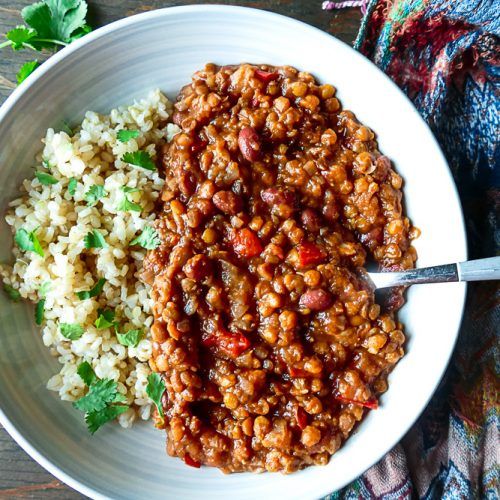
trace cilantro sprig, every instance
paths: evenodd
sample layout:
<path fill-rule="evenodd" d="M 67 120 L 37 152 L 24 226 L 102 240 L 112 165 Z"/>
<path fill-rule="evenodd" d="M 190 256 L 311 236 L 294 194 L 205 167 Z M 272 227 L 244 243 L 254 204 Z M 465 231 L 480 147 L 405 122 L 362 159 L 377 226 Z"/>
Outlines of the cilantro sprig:
<path fill-rule="evenodd" d="M 88 233 L 84 238 L 84 246 L 86 249 L 97 248 L 107 248 L 108 246 L 103 235 L 102 235 L 98 230 L 94 229 Z"/>
<path fill-rule="evenodd" d="M 137 138 L 140 134 L 141 133 L 137 130 L 130 130 L 122 129 L 117 132 L 117 138 L 120 142 L 125 143 L 132 139 Z"/>
<path fill-rule="evenodd" d="M 80 300 L 84 300 L 89 299 L 98 295 L 101 293 L 103 288 L 106 281 L 104 278 L 100 278 L 96 284 L 90 290 L 86 291 L 82 291 L 76 292 L 76 294 Z"/>
<path fill-rule="evenodd" d="M 6 283 L 3 284 L 3 289 L 4 291 L 12 301 L 17 302 L 21 299 L 21 295 L 19 291 L 10 285 Z"/>
<path fill-rule="evenodd" d="M 116 336 L 120 344 L 127 347 L 137 347 L 139 343 L 142 339 L 144 335 L 143 329 L 136 329 L 134 330 L 130 330 L 126 332 L 122 333 L 116 332 Z"/>
<path fill-rule="evenodd" d="M 100 185 L 94 185 L 89 188 L 89 190 L 85 193 L 84 198 L 89 206 L 93 206 L 97 204 L 97 202 L 107 194 L 104 188 L 104 186 Z"/>
<path fill-rule="evenodd" d="M 115 318 L 115 313 L 112 309 L 106 310 L 98 309 L 98 317 L 94 324 L 97 329 L 102 329 L 114 327 L 116 328 L 117 324 L 114 320 Z"/>
<path fill-rule="evenodd" d="M 44 172 L 36 172 L 35 175 L 41 184 L 46 186 L 51 185 L 57 184 L 59 182 L 56 178 L 49 174 Z"/>
<path fill-rule="evenodd" d="M 44 252 L 38 239 L 36 235 L 38 228 L 36 228 L 30 232 L 23 228 L 21 228 L 16 231 L 14 239 L 16 244 L 21 250 L 26 251 L 31 251 L 37 254 L 44 258 Z"/>
<path fill-rule="evenodd" d="M 147 226 L 139 236 L 138 236 L 129 243 L 130 246 L 134 245 L 138 245 L 144 248 L 149 250 L 157 248 L 161 243 L 160 237 L 156 231 L 153 227 Z"/>
<path fill-rule="evenodd" d="M 78 340 L 83 335 L 84 331 L 83 327 L 79 324 L 61 323 L 59 327 L 61 335 L 70 340 Z"/>
<path fill-rule="evenodd" d="M 136 188 L 126 187 L 121 187 L 122 194 L 118 202 L 116 209 L 120 211 L 132 211 L 141 212 L 142 208 L 139 204 L 134 202 L 129 199 L 128 195 L 132 193 L 139 192 L 140 190 Z"/>
<path fill-rule="evenodd" d="M 75 408 L 85 412 L 85 419 L 89 431 L 92 435 L 103 425 L 128 410 L 130 406 L 123 404 L 126 400 L 125 396 L 118 391 L 117 383 L 111 379 L 99 379 L 96 375 L 90 363 L 84 361 L 77 367 L 77 372 L 88 388 L 88 392 L 81 398 L 72 404 Z"/>
<path fill-rule="evenodd" d="M 149 375 L 147 379 L 148 383 L 146 387 L 146 393 L 150 399 L 154 402 L 160 416 L 164 417 L 163 407 L 161 401 L 163 394 L 166 389 L 163 380 L 159 374 L 154 372 Z"/>
<path fill-rule="evenodd" d="M 131 152 L 125 153 L 122 158 L 122 161 L 130 164 L 134 166 L 140 167 L 154 172 L 157 168 L 154 162 L 149 154 L 145 151 L 137 151 L 135 152 Z"/>
<path fill-rule="evenodd" d="M 86 0 L 44 0 L 25 7 L 21 13 L 26 25 L 17 26 L 5 34 L 6 41 L 0 44 L 0 48 L 10 47 L 15 51 L 26 49 L 40 51 L 45 48 L 56 50 L 61 47 L 65 46 L 91 31 L 93 29 L 86 23 L 87 5 Z M 18 83 L 20 83 L 38 67 L 38 61 L 29 61 L 22 66 L 17 76 Z"/>

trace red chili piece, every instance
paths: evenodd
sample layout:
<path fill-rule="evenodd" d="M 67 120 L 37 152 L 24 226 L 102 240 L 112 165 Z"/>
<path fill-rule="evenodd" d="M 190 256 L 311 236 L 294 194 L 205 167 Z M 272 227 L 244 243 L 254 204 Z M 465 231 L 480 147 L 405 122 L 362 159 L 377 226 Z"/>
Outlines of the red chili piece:
<path fill-rule="evenodd" d="M 325 251 L 313 243 L 307 242 L 301 244 L 297 246 L 298 256 L 298 262 L 300 267 L 303 268 L 312 265 L 318 264 L 325 260 L 326 256 Z"/>
<path fill-rule="evenodd" d="M 295 417 L 299 428 L 302 430 L 307 426 L 308 422 L 308 418 L 306 413 L 302 407 L 298 406 L 297 406 L 295 410 Z"/>
<path fill-rule="evenodd" d="M 255 71 L 255 75 L 258 79 L 267 84 L 270 82 L 278 79 L 280 75 L 276 72 L 269 72 L 262 70 L 258 69 L 256 70 Z"/>
<path fill-rule="evenodd" d="M 234 250 L 239 256 L 250 258 L 258 255 L 263 251 L 262 245 L 257 235 L 251 230 L 247 228 L 244 228 L 237 231 L 234 236 L 232 241 Z"/>
<path fill-rule="evenodd" d="M 202 339 L 202 344 L 208 347 L 217 347 L 228 356 L 232 358 L 236 358 L 247 349 L 250 347 L 251 343 L 245 335 L 239 332 L 235 334 L 224 329 L 219 329 L 217 331 Z"/>
<path fill-rule="evenodd" d="M 184 457 L 184 461 L 186 464 L 187 465 L 196 468 L 200 468 L 201 464 L 201 463 L 193 459 L 187 454 Z"/>
<path fill-rule="evenodd" d="M 371 409 L 378 409 L 378 401 L 375 399 L 370 399 L 366 401 L 360 401 L 347 398 L 340 396 L 335 396 L 335 399 L 345 403 L 350 403 L 362 406 Z"/>

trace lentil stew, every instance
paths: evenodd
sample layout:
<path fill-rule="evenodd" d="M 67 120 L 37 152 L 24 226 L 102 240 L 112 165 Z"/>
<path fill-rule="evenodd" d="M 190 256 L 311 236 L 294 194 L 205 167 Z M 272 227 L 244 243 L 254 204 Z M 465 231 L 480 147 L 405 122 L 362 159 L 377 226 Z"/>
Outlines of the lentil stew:
<path fill-rule="evenodd" d="M 164 420 L 157 415 L 157 425 L 167 429 L 167 453 L 180 457 L 190 466 L 211 465 L 226 471 L 280 471 L 288 473 L 313 464 L 326 464 L 367 411 L 378 407 L 378 396 L 387 389 L 387 375 L 402 356 L 405 336 L 393 312 L 403 304 L 402 290 L 396 290 L 382 309 L 356 271 L 370 259 L 389 270 L 413 268 L 417 255 L 409 240 L 418 234 L 402 211 L 402 178 L 392 169 L 390 160 L 378 151 L 373 132 L 358 122 L 350 111 L 343 110 L 331 84 L 319 85 L 311 75 L 289 67 L 242 65 L 220 67 L 210 64 L 193 75 L 191 83 L 182 89 L 175 105 L 174 121 L 182 130 L 163 151 L 162 164 L 165 181 L 156 227 L 163 243 L 147 255 L 146 272 L 153 280 L 154 315 L 152 368 L 164 379 L 166 390 L 163 398 Z"/>

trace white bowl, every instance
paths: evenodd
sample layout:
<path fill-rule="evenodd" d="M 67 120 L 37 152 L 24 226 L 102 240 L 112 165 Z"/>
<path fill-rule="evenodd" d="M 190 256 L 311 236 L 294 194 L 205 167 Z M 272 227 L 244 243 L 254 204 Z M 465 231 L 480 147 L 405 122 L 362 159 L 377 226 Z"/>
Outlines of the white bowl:
<path fill-rule="evenodd" d="M 0 204 L 3 208 L 15 196 L 22 178 L 32 174 L 33 159 L 45 130 L 62 122 L 78 123 L 86 110 L 107 112 L 110 108 L 146 94 L 152 88 L 159 87 L 173 97 L 194 71 L 210 61 L 222 64 L 248 62 L 292 65 L 315 74 L 321 81 L 336 85 L 343 106 L 354 111 L 360 120 L 377 132 L 381 151 L 388 155 L 404 178 L 407 211 L 415 224 L 423 230 L 417 245 L 420 266 L 465 260 L 466 241 L 460 204 L 449 169 L 432 134 L 404 94 L 370 62 L 343 43 L 321 31 L 291 19 L 262 11 L 224 6 L 191 6 L 160 10 L 121 20 L 91 33 L 55 55 L 15 90 L 0 110 Z M 225 476 L 213 468 L 193 469 L 165 455 L 164 433 L 147 424 L 137 425 L 130 431 L 108 424 L 93 437 L 87 433 L 82 415 L 45 388 L 46 380 L 59 369 L 56 361 L 49 355 L 33 322 L 33 309 L 26 305 L 0 300 L 0 419 L 9 432 L 26 451 L 55 476 L 86 495 L 97 498 L 141 499 L 180 498 L 220 499 L 225 494 L 234 499 L 276 498 L 311 499 L 325 495 L 353 480 L 390 450 L 403 436 L 427 404 L 446 367 L 455 342 L 462 315 L 465 293 L 464 284 L 413 286 L 401 315 L 408 336 L 407 353 L 391 374 L 389 391 L 381 398 L 381 409 L 372 412 L 326 467 L 313 467 L 288 476 L 277 474 L 237 474 Z M 9 259 L 10 232 L 4 223 L 1 228 L 3 260 Z"/>

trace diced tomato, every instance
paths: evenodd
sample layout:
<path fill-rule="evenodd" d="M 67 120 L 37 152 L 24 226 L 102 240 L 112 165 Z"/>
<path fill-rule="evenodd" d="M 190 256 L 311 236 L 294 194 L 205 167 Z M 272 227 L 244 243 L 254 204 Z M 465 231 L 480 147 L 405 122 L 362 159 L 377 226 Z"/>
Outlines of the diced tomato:
<path fill-rule="evenodd" d="M 297 248 L 298 256 L 298 265 L 302 268 L 312 265 L 318 264 L 325 260 L 326 256 L 325 251 L 315 244 L 310 242 L 304 242 L 306 243 L 299 244 Z"/>
<path fill-rule="evenodd" d="M 275 72 L 269 72 L 262 70 L 257 69 L 256 71 L 255 69 L 255 75 L 258 79 L 267 84 L 268 83 L 279 78 L 279 73 Z"/>
<path fill-rule="evenodd" d="M 243 257 L 253 257 L 258 255 L 262 252 L 263 248 L 261 243 L 257 235 L 251 230 L 247 228 L 244 228 L 237 231 L 234 236 L 232 241 L 234 250 L 237 254 Z"/>
<path fill-rule="evenodd" d="M 224 329 L 220 329 L 220 330 L 202 338 L 202 344 L 207 347 L 217 347 L 228 356 L 232 358 L 236 358 L 247 349 L 250 347 L 251 343 L 245 335 L 239 332 L 235 334 Z"/>
<path fill-rule="evenodd" d="M 184 457 L 184 461 L 186 464 L 187 465 L 196 468 L 200 468 L 201 464 L 197 461 L 191 458 L 190 455 L 186 454 Z"/>
<path fill-rule="evenodd" d="M 340 396 L 335 396 L 335 399 L 345 403 L 350 403 L 362 406 L 371 409 L 378 409 L 378 402 L 375 398 L 367 400 L 368 401 L 360 401 L 347 398 Z"/>
<path fill-rule="evenodd" d="M 295 411 L 295 415 L 297 423 L 299 428 L 303 430 L 307 425 L 308 423 L 308 418 L 306 413 L 302 407 L 298 406 L 297 406 Z"/>

